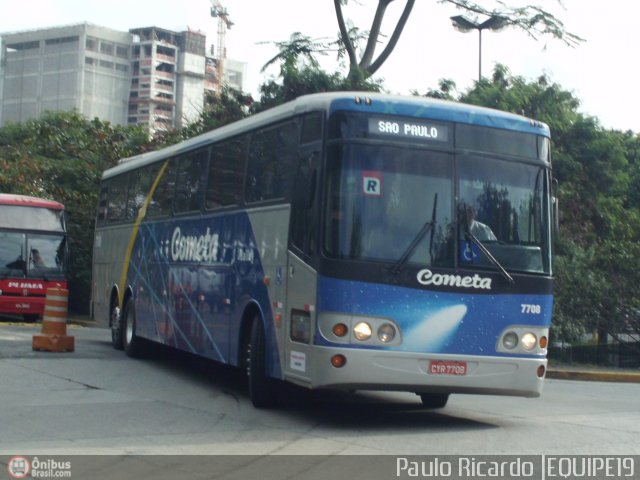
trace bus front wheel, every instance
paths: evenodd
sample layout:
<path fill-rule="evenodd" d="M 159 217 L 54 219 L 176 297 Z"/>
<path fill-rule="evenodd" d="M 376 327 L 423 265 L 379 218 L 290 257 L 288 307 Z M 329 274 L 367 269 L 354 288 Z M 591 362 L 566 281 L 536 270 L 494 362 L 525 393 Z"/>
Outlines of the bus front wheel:
<path fill-rule="evenodd" d="M 423 405 L 426 408 L 432 409 L 436 409 L 445 407 L 447 403 L 449 398 L 449 394 L 419 394 Z"/>
<path fill-rule="evenodd" d="M 253 321 L 248 344 L 246 350 L 246 363 L 250 398 L 254 406 L 258 408 L 267 408 L 274 405 L 273 388 L 273 382 L 268 376 L 266 372 L 266 345 L 264 328 L 260 317 L 256 315 Z"/>

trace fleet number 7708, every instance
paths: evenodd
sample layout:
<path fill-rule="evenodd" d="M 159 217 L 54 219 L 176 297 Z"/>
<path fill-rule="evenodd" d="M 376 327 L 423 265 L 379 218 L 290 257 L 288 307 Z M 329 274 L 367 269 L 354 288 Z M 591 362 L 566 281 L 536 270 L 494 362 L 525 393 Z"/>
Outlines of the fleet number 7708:
<path fill-rule="evenodd" d="M 542 311 L 542 309 L 540 305 L 536 304 L 521 304 L 521 313 L 526 314 L 534 314 L 539 315 Z"/>

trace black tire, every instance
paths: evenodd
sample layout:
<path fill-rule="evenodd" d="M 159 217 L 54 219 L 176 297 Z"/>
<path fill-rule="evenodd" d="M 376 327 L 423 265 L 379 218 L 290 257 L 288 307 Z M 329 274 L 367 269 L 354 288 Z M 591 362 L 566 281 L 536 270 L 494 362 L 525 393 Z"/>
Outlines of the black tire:
<path fill-rule="evenodd" d="M 253 321 L 250 335 L 250 339 L 247 345 L 246 358 L 247 372 L 250 398 L 253 404 L 257 408 L 267 408 L 275 405 L 273 380 L 268 377 L 266 373 L 266 352 L 264 328 L 260 317 L 256 316 Z"/>
<path fill-rule="evenodd" d="M 423 407 L 431 409 L 436 409 L 445 407 L 447 403 L 449 398 L 449 394 L 443 394 L 435 393 L 433 394 L 419 394 L 422 401 Z"/>
<path fill-rule="evenodd" d="M 40 315 L 36 314 L 24 314 L 23 317 L 23 321 L 26 323 L 34 323 L 38 321 L 40 317 Z"/>
<path fill-rule="evenodd" d="M 111 333 L 112 343 L 113 348 L 117 350 L 124 350 L 124 331 L 123 326 L 122 315 L 120 307 L 114 302 L 110 312 Z"/>
<path fill-rule="evenodd" d="M 130 299 L 126 304 L 124 309 L 122 325 L 123 325 L 123 348 L 128 357 L 138 358 L 143 356 L 143 340 L 136 335 L 136 312 L 133 300 Z"/>

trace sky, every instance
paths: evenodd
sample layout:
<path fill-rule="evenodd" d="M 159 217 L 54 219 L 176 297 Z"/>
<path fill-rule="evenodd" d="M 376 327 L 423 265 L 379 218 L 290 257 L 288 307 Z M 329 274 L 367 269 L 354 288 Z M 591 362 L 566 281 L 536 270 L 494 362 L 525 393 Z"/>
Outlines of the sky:
<path fill-rule="evenodd" d="M 527 3 L 539 5 L 560 19 L 568 30 L 586 40 L 574 48 L 550 37 L 532 38 L 523 31 L 508 29 L 498 32 L 484 31 L 482 37 L 482 74 L 489 76 L 497 62 L 506 65 L 512 74 L 532 81 L 544 74 L 564 89 L 572 92 L 581 102 L 580 112 L 596 117 L 604 128 L 640 132 L 640 64 L 636 50 L 640 45 L 640 2 L 628 0 L 610 0 L 603 2 L 583 0 L 531 0 Z M 418 0 L 396 49 L 376 75 L 391 93 L 408 94 L 414 90 L 422 93 L 438 87 L 439 79 L 453 79 L 460 93 L 466 91 L 478 77 L 478 32 L 461 33 L 452 27 L 450 17 L 464 12 L 433 0 Z M 189 28 L 204 31 L 209 45 L 217 42 L 217 21 L 210 16 L 211 0 L 0 0 L 0 33 L 20 31 L 86 22 L 123 31 L 138 27 L 154 26 L 179 31 Z M 335 39 L 339 33 L 332 0 L 220 0 L 234 25 L 226 32 L 227 57 L 247 63 L 248 69 L 245 90 L 257 96 L 259 84 L 275 76 L 277 69 L 261 72 L 262 66 L 278 51 L 273 43 L 287 40 L 294 31 L 314 38 Z M 345 14 L 359 29 L 368 30 L 378 0 L 351 0 Z M 395 0 L 389 8 L 383 32 L 390 35 L 405 0 Z M 322 58 L 322 65 L 328 72 L 341 69 L 334 54 Z M 520 0 L 505 0 L 510 5 L 526 4 Z"/>

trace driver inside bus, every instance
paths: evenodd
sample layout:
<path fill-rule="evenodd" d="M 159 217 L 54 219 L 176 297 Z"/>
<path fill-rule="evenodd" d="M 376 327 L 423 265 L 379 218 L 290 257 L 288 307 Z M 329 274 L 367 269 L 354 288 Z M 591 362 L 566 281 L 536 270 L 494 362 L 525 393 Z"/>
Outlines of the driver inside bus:
<path fill-rule="evenodd" d="M 37 267 L 43 267 L 45 266 L 44 261 L 42 257 L 37 249 L 32 249 L 31 252 L 31 264 Z"/>
<path fill-rule="evenodd" d="M 467 224 L 469 228 L 469 232 L 479 240 L 482 241 L 497 241 L 497 238 L 494 233 L 489 226 L 483 223 L 476 220 L 476 212 L 473 206 L 467 204 L 465 207 L 466 209 L 466 218 Z"/>

